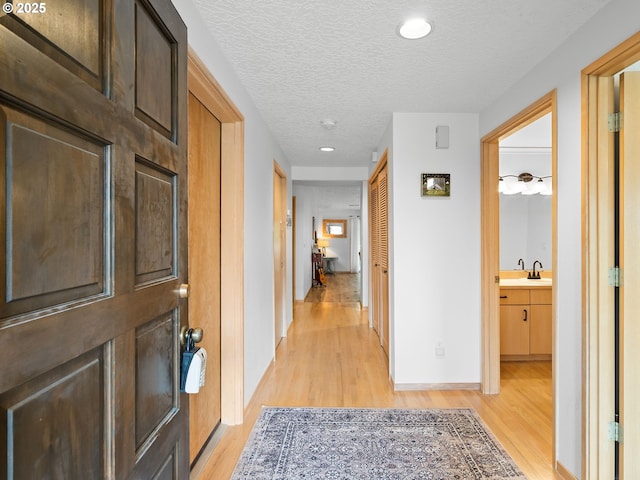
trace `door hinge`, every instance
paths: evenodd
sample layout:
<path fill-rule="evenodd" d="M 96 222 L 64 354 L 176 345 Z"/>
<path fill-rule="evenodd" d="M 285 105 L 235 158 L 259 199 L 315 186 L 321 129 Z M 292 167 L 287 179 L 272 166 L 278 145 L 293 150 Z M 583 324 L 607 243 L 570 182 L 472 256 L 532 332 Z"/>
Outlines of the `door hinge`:
<path fill-rule="evenodd" d="M 616 287 L 622 287 L 623 273 L 620 267 L 611 267 L 608 271 L 608 282 L 609 286 Z"/>
<path fill-rule="evenodd" d="M 619 422 L 612 421 L 608 425 L 608 439 L 619 443 L 623 443 L 622 439 L 623 435 L 622 427 Z"/>
<path fill-rule="evenodd" d="M 617 113 L 612 113 L 608 115 L 608 131 L 613 133 L 621 131 L 622 125 L 622 112 L 615 112 Z"/>

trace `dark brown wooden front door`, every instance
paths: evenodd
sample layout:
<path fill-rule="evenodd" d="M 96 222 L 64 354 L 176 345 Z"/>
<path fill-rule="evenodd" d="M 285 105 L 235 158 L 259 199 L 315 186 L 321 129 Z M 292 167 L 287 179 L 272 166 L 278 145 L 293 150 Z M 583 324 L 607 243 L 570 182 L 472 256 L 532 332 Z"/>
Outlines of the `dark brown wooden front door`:
<path fill-rule="evenodd" d="M 179 284 L 187 282 L 186 117 L 186 29 L 169 0 L 59 0 L 25 6 L 15 3 L 0 13 L 0 401 L 0 479 L 188 478 L 187 400 L 179 393 L 180 327 L 187 324 L 186 305 L 178 296 Z"/>

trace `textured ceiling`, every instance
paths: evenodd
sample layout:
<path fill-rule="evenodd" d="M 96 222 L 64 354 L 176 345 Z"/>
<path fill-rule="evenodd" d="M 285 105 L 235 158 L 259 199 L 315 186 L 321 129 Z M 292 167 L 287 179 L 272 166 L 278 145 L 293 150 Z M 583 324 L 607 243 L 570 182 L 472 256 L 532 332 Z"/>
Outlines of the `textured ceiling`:
<path fill-rule="evenodd" d="M 292 165 L 362 166 L 370 164 L 371 156 L 394 112 L 478 112 L 497 98 L 565 40 L 610 0 L 328 0 L 317 2 L 277 0 L 194 0 L 210 31 L 237 73 Z M 411 41 L 400 39 L 396 33 L 397 24 L 412 14 L 426 15 L 434 24 L 433 33 L 424 39 Z M 338 123 L 334 130 L 325 130 L 319 123 L 328 117 Z M 322 153 L 317 148 L 328 144 L 337 148 L 333 153 Z"/>

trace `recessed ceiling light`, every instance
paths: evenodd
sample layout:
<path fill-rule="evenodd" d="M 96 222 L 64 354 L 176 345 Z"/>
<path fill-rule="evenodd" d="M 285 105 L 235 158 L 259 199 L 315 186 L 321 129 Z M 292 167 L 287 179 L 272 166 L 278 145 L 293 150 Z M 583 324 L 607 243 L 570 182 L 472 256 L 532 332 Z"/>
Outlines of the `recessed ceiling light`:
<path fill-rule="evenodd" d="M 320 147 L 320 151 L 325 152 L 332 152 L 336 149 L 334 147 L 326 146 L 322 147 Z"/>
<path fill-rule="evenodd" d="M 423 18 L 412 18 L 400 24 L 398 28 L 398 32 L 400 36 L 406 39 L 418 39 L 422 38 L 426 36 L 430 33 L 432 29 L 432 25 L 427 19 Z"/>

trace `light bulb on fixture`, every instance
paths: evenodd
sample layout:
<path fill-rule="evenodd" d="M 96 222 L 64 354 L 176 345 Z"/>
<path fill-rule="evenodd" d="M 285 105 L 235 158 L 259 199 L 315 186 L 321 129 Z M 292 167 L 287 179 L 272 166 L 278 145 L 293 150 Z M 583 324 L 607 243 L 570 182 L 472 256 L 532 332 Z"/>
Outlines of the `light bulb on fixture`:
<path fill-rule="evenodd" d="M 503 175 L 499 176 L 499 192 L 506 195 L 510 195 L 520 193 L 524 195 L 532 195 L 536 194 L 551 195 L 551 180 L 545 182 L 545 179 L 551 179 L 551 176 L 545 176 L 539 177 L 526 172 L 524 172 L 518 175 Z"/>
<path fill-rule="evenodd" d="M 403 38 L 413 40 L 424 38 L 432 31 L 432 25 L 426 18 L 412 18 L 400 24 L 398 28 L 398 34 Z"/>

